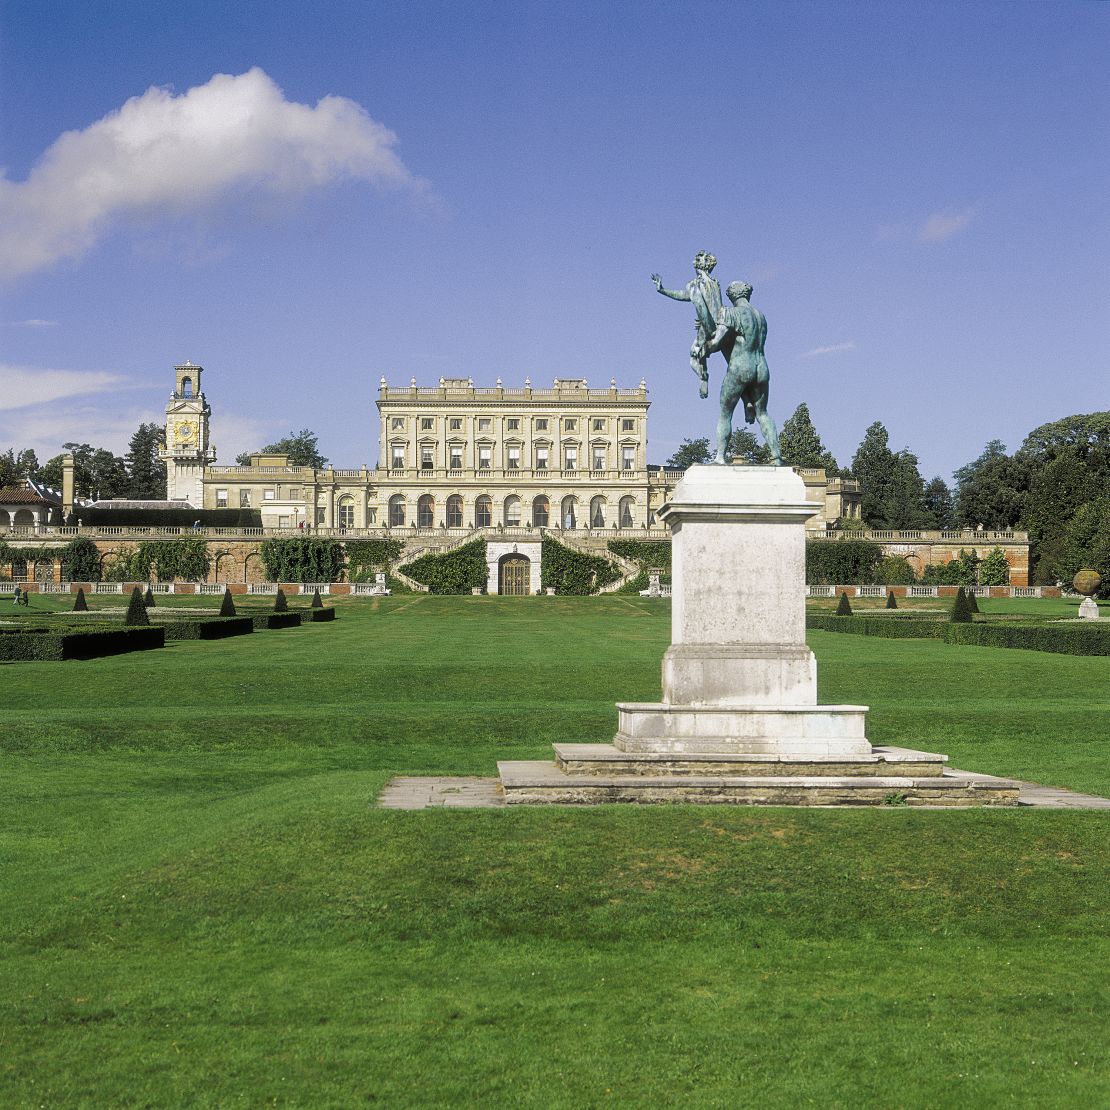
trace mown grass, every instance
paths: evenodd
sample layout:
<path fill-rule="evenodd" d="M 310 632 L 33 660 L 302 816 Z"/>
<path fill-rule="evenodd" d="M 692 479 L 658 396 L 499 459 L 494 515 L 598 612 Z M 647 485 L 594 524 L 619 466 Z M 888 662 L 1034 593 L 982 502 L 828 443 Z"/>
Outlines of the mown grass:
<path fill-rule="evenodd" d="M 649 599 L 455 599 L 422 596 L 338 602 L 337 623 L 210 643 L 174 642 L 157 656 L 0 667 L 5 703 L 0 853 L 6 864 L 0 980 L 0 1105 L 21 1106 L 675 1105 L 1099 1105 L 1107 1092 L 1110 844 L 1104 812 L 752 811 L 687 807 L 395 812 L 373 808 L 374 795 L 393 773 L 492 774 L 497 758 L 548 758 L 554 740 L 606 740 L 615 729 L 614 701 L 656 699 L 670 609 Z M 1110 793 L 1106 756 L 1107 660 L 812 633 L 824 700 L 870 703 L 872 739 L 948 752 L 957 765 Z"/>

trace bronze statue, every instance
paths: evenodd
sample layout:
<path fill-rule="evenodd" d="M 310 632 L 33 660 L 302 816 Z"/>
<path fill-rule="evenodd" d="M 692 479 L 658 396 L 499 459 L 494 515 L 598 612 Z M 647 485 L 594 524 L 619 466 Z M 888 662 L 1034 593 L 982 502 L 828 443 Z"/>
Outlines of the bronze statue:
<path fill-rule="evenodd" d="M 717 261 L 714 255 L 700 250 L 694 258 L 695 277 L 681 290 L 670 290 L 663 288 L 660 275 L 654 273 L 651 278 L 658 292 L 672 299 L 691 302 L 695 310 L 696 337 L 690 351 L 690 366 L 700 380 L 699 395 L 703 398 L 708 397 L 708 372 L 705 345 L 714 332 L 718 315 L 722 308 L 722 299 L 719 283 L 711 275 Z"/>

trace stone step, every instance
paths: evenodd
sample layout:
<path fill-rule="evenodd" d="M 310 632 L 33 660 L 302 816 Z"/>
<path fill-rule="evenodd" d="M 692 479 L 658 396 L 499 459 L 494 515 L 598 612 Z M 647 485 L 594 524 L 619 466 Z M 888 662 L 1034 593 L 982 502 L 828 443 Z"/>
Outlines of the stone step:
<path fill-rule="evenodd" d="M 749 776 L 681 774 L 633 775 L 567 774 L 554 763 L 535 761 L 504 761 L 497 764 L 506 804 L 556 804 L 659 803 L 821 806 L 825 805 L 1004 806 L 1017 805 L 1019 784 L 1014 781 L 949 770 L 938 776 Z"/>
<path fill-rule="evenodd" d="M 874 747 L 870 755 L 856 756 L 750 754 L 722 752 L 626 752 L 611 744 L 579 744 L 557 743 L 554 747 L 557 765 L 563 772 L 573 775 L 715 775 L 750 777 L 854 777 L 859 776 L 940 777 L 943 773 L 948 756 L 894 747 Z"/>

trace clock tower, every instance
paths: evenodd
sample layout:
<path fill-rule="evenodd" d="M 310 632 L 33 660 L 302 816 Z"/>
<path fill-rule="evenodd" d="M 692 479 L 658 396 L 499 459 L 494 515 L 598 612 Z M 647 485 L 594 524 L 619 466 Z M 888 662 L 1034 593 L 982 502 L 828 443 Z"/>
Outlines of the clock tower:
<path fill-rule="evenodd" d="M 198 508 L 203 507 L 203 475 L 205 466 L 215 460 L 216 452 L 209 440 L 210 408 L 200 387 L 203 368 L 188 361 L 175 367 L 175 388 L 166 407 L 165 446 L 160 452 L 160 458 L 167 463 L 167 497 L 171 500 L 183 500 Z"/>

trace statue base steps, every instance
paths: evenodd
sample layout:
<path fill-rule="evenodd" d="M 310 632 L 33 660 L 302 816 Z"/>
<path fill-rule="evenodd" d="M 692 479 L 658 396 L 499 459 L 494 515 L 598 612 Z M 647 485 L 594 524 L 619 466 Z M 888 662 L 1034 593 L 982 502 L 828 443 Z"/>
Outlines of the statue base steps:
<path fill-rule="evenodd" d="M 1018 783 L 944 768 L 945 756 L 899 748 L 875 748 L 868 756 L 853 760 L 817 756 L 801 757 L 720 753 L 629 753 L 611 745 L 557 744 L 555 763 L 536 761 L 505 761 L 497 764 L 506 804 L 605 804 L 614 803 L 839 806 L 848 805 L 981 806 L 1018 804 Z"/>

